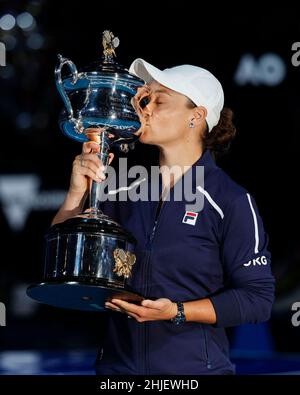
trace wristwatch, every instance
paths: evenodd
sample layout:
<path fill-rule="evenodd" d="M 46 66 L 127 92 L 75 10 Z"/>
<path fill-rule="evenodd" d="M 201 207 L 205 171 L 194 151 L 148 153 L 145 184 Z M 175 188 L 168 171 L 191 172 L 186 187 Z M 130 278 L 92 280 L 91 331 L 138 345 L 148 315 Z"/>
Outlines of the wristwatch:
<path fill-rule="evenodd" d="M 184 307 L 182 302 L 177 302 L 178 311 L 175 317 L 172 318 L 171 321 L 172 322 L 176 325 L 178 325 L 183 323 L 187 320 L 186 319 L 184 311 Z"/>

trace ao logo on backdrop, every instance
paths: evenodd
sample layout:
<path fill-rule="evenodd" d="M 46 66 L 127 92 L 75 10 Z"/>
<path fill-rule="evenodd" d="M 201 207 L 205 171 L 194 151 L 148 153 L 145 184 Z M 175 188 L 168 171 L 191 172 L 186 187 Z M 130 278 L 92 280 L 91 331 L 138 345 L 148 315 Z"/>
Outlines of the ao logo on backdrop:
<path fill-rule="evenodd" d="M 4 303 L 0 302 L 0 326 L 6 326 L 6 309 Z"/>
<path fill-rule="evenodd" d="M 5 43 L 0 42 L 0 66 L 5 66 L 6 64 L 6 48 L 4 44 Z"/>
<path fill-rule="evenodd" d="M 237 85 L 243 86 L 248 84 L 258 86 L 256 85 L 277 86 L 285 79 L 287 70 L 286 69 L 286 65 L 282 58 L 278 54 L 270 52 L 260 56 L 259 58 L 255 58 L 252 54 L 244 54 L 241 58 L 234 76 L 234 80 Z"/>
<path fill-rule="evenodd" d="M 292 48 L 291 48 L 294 53 L 292 56 L 291 61 L 293 66 L 298 67 L 300 64 L 300 42 L 296 42 L 292 44 Z"/>
<path fill-rule="evenodd" d="M 294 302 L 291 308 L 292 311 L 296 311 L 295 312 L 292 316 L 291 321 L 293 326 L 296 327 L 300 326 L 300 302 Z"/>

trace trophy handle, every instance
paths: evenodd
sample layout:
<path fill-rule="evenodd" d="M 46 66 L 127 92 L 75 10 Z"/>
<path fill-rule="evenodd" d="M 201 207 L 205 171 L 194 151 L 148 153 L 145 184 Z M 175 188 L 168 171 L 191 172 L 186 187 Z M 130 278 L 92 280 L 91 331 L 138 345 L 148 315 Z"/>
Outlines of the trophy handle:
<path fill-rule="evenodd" d="M 78 71 L 75 64 L 70 60 L 66 58 L 59 54 L 58 57 L 59 62 L 56 66 L 55 71 L 55 75 L 56 85 L 59 92 L 62 98 L 70 118 L 73 119 L 73 109 L 71 103 L 67 94 L 64 87 L 61 74 L 63 66 L 68 65 L 72 73 L 72 79 L 71 83 L 74 84 L 77 82 L 78 78 Z"/>

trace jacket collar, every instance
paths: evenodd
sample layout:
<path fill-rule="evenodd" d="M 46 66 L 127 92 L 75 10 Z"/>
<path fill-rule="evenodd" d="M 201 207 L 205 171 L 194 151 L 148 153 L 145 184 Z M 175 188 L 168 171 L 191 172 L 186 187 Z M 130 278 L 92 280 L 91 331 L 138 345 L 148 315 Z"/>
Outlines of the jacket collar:
<path fill-rule="evenodd" d="M 217 166 L 213 158 L 212 152 L 208 149 L 205 149 L 198 160 L 192 165 L 192 167 L 201 166 L 213 167 L 217 167 Z"/>

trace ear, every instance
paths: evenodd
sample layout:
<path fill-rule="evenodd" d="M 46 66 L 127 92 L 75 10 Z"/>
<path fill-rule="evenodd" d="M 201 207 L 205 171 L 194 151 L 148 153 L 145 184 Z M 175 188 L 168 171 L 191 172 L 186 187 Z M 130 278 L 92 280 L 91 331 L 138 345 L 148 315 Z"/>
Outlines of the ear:
<path fill-rule="evenodd" d="M 206 108 L 202 106 L 198 106 L 193 109 L 193 113 L 194 121 L 195 126 L 199 126 L 200 125 L 204 122 L 206 121 L 207 113 L 207 112 Z"/>

